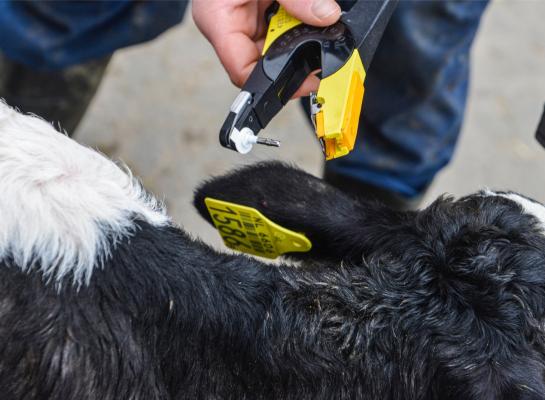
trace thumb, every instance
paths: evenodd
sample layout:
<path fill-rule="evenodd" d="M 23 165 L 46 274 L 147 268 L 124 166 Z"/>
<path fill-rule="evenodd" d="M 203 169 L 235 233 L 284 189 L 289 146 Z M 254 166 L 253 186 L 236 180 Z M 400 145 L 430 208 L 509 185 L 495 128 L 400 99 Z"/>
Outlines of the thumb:
<path fill-rule="evenodd" d="M 335 0 L 277 0 L 286 10 L 289 14 L 307 24 L 315 26 L 326 26 L 334 24 L 340 17 L 341 13 L 341 9 Z"/>

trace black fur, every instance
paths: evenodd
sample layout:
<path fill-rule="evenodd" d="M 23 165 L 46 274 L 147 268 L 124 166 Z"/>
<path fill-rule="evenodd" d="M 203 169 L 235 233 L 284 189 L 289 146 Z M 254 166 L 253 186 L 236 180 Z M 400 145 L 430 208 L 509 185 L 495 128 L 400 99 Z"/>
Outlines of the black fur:
<path fill-rule="evenodd" d="M 66 283 L 59 293 L 36 272 L 24 273 L 7 259 L 0 267 L 0 399 L 448 399 L 545 399 L 545 239 L 536 220 L 507 198 L 473 195 L 457 201 L 443 197 L 422 212 L 396 213 L 375 204 L 361 204 L 308 174 L 278 163 L 263 163 L 205 183 L 196 193 L 195 206 L 208 219 L 201 202 L 206 195 L 256 207 L 275 222 L 307 234 L 315 244 L 311 253 L 289 255 L 304 262 L 300 267 L 268 265 L 247 256 L 221 254 L 194 240 L 175 227 L 155 228 L 141 221 L 135 235 L 119 244 L 104 268 L 95 270 L 90 285 L 77 291 Z"/>

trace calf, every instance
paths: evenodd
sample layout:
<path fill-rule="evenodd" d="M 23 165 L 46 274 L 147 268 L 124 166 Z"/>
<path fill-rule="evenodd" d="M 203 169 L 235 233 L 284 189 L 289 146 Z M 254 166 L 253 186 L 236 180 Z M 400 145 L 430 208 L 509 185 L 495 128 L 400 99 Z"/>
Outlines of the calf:
<path fill-rule="evenodd" d="M 15 399 L 401 399 L 544 399 L 545 207 L 513 193 L 482 192 L 456 201 L 443 197 L 423 211 L 402 213 L 355 200 L 300 170 L 278 163 L 262 163 L 207 182 L 196 191 L 195 205 L 207 219 L 202 199 L 209 196 L 255 207 L 277 223 L 306 234 L 314 244 L 311 252 L 288 255 L 300 265 L 271 265 L 247 256 L 221 253 L 193 239 L 170 221 L 160 204 L 125 171 L 101 155 L 70 140 L 36 117 L 23 116 L 0 102 L 0 399 Z"/>

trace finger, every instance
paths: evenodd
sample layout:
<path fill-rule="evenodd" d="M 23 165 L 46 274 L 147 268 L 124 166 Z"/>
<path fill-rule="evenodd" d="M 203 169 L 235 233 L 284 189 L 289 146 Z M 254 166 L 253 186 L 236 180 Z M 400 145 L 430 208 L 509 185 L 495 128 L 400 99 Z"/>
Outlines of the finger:
<path fill-rule="evenodd" d="M 316 92 L 318 89 L 320 81 L 319 78 L 314 75 L 309 75 L 293 96 L 292 99 L 295 99 L 301 97 L 307 96 L 312 92 Z"/>
<path fill-rule="evenodd" d="M 340 17 L 341 13 L 341 7 L 333 0 L 277 0 L 286 10 L 290 14 L 305 23 L 316 26 L 326 26 L 334 24 Z"/>
<path fill-rule="evenodd" d="M 217 41 L 214 46 L 217 54 L 221 62 L 228 74 L 232 82 L 239 87 L 243 86 L 254 67 L 260 56 L 259 43 L 257 43 L 244 34 L 239 32 L 234 32 L 227 35 L 221 40 Z"/>
<path fill-rule="evenodd" d="M 266 11 L 270 6 L 272 4 L 272 0 L 259 0 L 258 3 L 258 13 L 259 17 L 257 23 L 257 27 L 256 34 L 253 39 L 265 38 L 268 28 L 268 22 L 265 16 Z"/>

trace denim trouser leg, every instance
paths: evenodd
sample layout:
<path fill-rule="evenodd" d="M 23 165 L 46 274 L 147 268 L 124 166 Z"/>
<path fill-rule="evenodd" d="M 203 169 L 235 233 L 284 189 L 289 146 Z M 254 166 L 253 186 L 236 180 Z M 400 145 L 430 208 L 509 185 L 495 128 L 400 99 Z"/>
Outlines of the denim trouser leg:
<path fill-rule="evenodd" d="M 24 1 L 8 0 L 0 0 L 0 51 L 10 59 L 34 70 L 54 71 L 110 56 L 115 50 L 151 40 L 169 28 L 179 23 L 182 19 L 188 4 L 188 0 L 168 1 L 144 1 L 122 0 L 93 1 L 31 0 Z"/>
<path fill-rule="evenodd" d="M 469 52 L 482 14 L 487 5 L 487 1 L 417 1 L 401 0 L 392 18 L 367 75 L 364 108 L 360 122 L 358 139 L 354 149 L 349 155 L 326 163 L 327 172 L 348 177 L 410 197 L 418 196 L 431 182 L 436 173 L 450 161 L 461 127 L 468 89 L 469 69 Z"/>
<path fill-rule="evenodd" d="M 188 5 L 187 1 L 161 2 L 121 0 L 115 1 L 47 1 L 37 0 L 17 1 L 13 0 L 5 1 L 0 0 L 0 97 L 21 110 L 39 115 L 45 119 L 61 126 L 69 134 L 73 134 L 97 90 L 113 52 L 119 48 L 151 40 L 181 20 Z"/>

